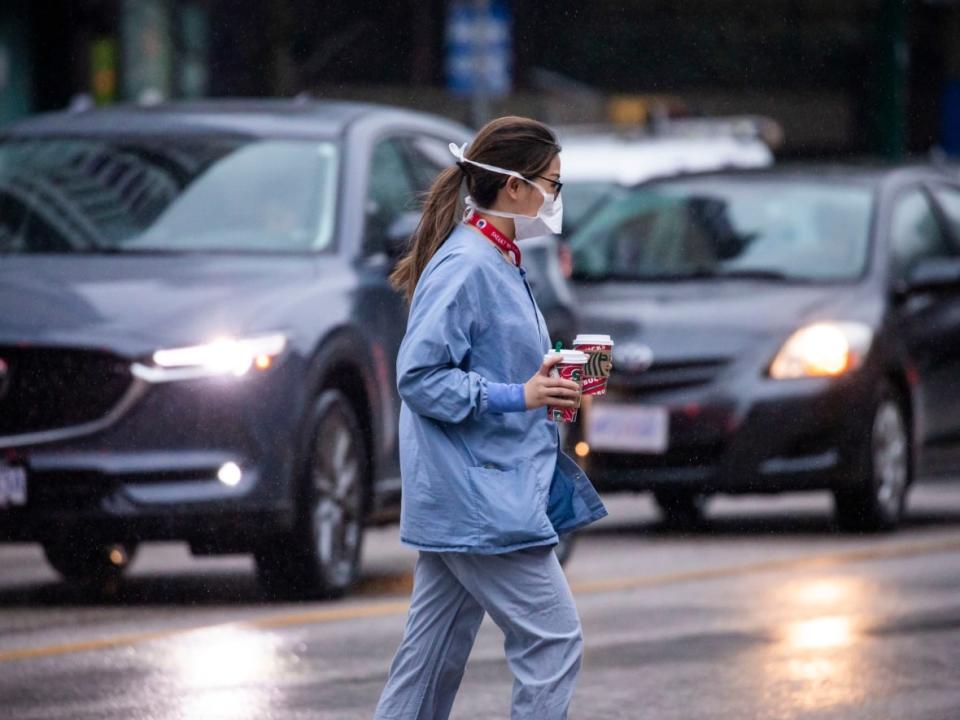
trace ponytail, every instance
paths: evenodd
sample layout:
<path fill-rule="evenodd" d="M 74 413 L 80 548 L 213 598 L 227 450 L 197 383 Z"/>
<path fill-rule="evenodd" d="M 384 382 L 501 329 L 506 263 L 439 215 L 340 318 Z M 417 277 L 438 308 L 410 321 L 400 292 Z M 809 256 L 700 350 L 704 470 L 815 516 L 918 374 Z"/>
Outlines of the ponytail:
<path fill-rule="evenodd" d="M 413 294 L 420 277 L 428 262 L 442 245 L 461 217 L 462 213 L 460 198 L 460 190 L 464 173 L 458 165 L 452 165 L 441 172 L 433 183 L 425 199 L 422 217 L 411 239 L 410 249 L 397 264 L 390 277 L 393 286 L 404 293 L 408 303 L 412 301 Z"/>

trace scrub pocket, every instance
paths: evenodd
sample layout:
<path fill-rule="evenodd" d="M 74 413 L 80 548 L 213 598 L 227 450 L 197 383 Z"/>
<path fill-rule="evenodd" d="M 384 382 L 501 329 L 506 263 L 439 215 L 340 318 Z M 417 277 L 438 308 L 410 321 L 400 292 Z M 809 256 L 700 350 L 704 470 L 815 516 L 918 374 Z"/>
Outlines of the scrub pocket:
<path fill-rule="evenodd" d="M 550 519 L 558 534 L 571 532 L 607 516 L 607 511 L 595 489 L 585 474 L 570 457 L 560 451 L 550 494 Z"/>
<path fill-rule="evenodd" d="M 545 495 L 548 488 L 539 488 L 535 478 L 524 464 L 517 468 L 505 470 L 486 467 L 471 467 L 467 469 L 467 479 L 470 492 L 474 499 L 473 515 L 476 526 L 477 543 L 481 546 L 506 546 L 549 538 L 555 533 L 545 510 Z"/>
<path fill-rule="evenodd" d="M 576 512 L 574 508 L 574 501 L 576 490 L 572 479 L 561 469 L 559 462 L 551 483 L 548 499 L 548 517 L 555 531 L 559 534 L 569 531 L 566 529 L 576 523 Z"/>

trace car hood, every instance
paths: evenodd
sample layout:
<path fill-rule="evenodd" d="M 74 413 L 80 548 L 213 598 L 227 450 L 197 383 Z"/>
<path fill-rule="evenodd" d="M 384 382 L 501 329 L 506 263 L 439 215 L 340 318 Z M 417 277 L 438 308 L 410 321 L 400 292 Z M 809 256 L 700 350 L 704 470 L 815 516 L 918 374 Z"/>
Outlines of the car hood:
<path fill-rule="evenodd" d="M 874 326 L 881 311 L 876 296 L 865 284 L 810 284 L 729 279 L 660 283 L 579 283 L 574 287 L 580 313 L 580 329 L 588 333 L 610 333 L 622 345 L 635 340 L 649 346 L 660 359 L 680 360 L 709 357 L 730 359 L 748 348 L 780 342 L 805 323 L 821 320 L 860 321 Z"/>
<path fill-rule="evenodd" d="M 10 256 L 0 259 L 0 343 L 98 347 L 136 357 L 160 347 L 193 344 L 224 335 L 284 329 L 268 326 L 299 288 L 309 288 L 318 271 L 316 259 L 305 256 L 237 256 L 184 254 L 133 256 L 111 255 L 34 255 Z"/>

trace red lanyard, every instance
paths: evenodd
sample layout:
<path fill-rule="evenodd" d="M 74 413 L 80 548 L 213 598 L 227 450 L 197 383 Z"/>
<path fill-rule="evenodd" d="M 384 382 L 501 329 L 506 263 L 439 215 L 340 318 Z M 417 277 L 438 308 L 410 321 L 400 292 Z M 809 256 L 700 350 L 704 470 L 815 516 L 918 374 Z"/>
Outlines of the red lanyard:
<path fill-rule="evenodd" d="M 513 255 L 514 261 L 518 268 L 521 264 L 521 252 L 516 243 L 504 235 L 488 221 L 480 216 L 477 212 L 473 212 L 466 220 L 465 222 L 481 231 L 487 238 L 503 251 Z"/>

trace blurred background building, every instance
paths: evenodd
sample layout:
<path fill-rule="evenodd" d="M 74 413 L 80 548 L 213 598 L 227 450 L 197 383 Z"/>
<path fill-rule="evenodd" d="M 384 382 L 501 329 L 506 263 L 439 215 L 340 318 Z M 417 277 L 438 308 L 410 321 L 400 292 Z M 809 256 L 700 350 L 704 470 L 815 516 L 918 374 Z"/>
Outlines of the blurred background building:
<path fill-rule="evenodd" d="M 300 0 L 5 0 L 0 5 L 0 122 L 63 106 L 200 97 L 313 95 L 373 100 L 430 109 L 469 121 L 508 111 L 533 114 L 552 122 L 647 122 L 663 114 L 761 114 L 777 120 L 786 132 L 782 154 L 797 156 L 877 154 L 893 157 L 937 148 L 960 155 L 960 0 L 704 0 L 552 0 L 548 4 L 510 0 L 354 0 L 343 2 Z"/>

